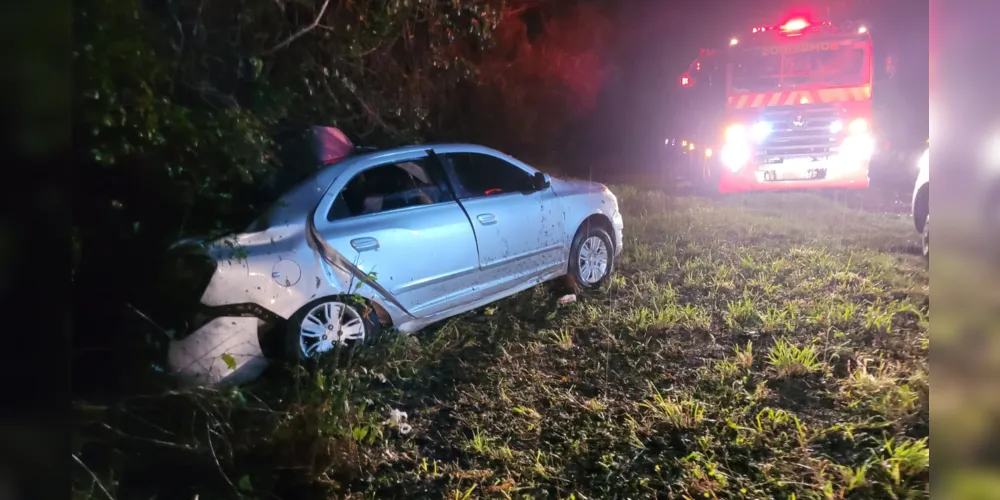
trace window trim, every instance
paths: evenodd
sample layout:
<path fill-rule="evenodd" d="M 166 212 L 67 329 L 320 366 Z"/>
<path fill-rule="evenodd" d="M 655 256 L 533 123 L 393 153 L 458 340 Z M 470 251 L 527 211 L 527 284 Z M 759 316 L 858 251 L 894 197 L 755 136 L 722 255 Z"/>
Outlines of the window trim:
<path fill-rule="evenodd" d="M 338 189 L 326 209 L 326 214 L 323 218 L 325 223 L 334 224 L 342 221 L 353 220 L 390 213 L 395 213 L 456 202 L 457 197 L 446 178 L 447 174 L 438 162 L 430 154 L 421 156 L 403 157 L 369 165 L 362 168 L 351 174 L 347 181 Z M 394 166 L 408 162 L 417 163 L 425 169 L 446 199 L 430 204 L 406 206 L 369 213 L 336 218 L 332 215 L 338 199 L 343 192 L 358 175 L 381 167 Z"/>
<path fill-rule="evenodd" d="M 529 179 L 529 184 L 534 176 L 536 171 L 526 169 L 514 162 L 500 156 L 480 151 L 450 151 L 437 154 L 447 160 L 447 164 L 441 166 L 445 174 L 448 178 L 455 198 L 460 201 L 484 199 L 500 199 L 508 196 L 519 195 L 524 196 L 537 192 L 531 189 L 520 191 L 508 192 L 490 196 L 484 195 L 463 196 L 467 190 L 458 177 L 456 173 L 456 166 L 452 161 L 451 157 L 454 155 L 477 155 L 486 156 L 503 162 L 523 172 Z"/>

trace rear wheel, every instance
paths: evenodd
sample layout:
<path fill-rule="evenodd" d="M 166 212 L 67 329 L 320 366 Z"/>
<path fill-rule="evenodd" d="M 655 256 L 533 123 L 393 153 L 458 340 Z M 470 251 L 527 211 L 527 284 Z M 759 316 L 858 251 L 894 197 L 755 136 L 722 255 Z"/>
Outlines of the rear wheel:
<path fill-rule="evenodd" d="M 287 360 L 300 361 L 317 358 L 326 353 L 339 348 L 370 344 L 378 340 L 381 332 L 381 328 L 375 311 L 364 304 L 350 298 L 334 296 L 315 300 L 302 308 L 288 319 L 284 353 Z"/>
<path fill-rule="evenodd" d="M 613 271 L 615 258 L 614 246 L 610 237 L 605 230 L 588 222 L 579 230 L 574 238 L 570 253 L 568 280 L 572 289 L 576 291 L 584 291 L 596 289 L 605 283 Z"/>

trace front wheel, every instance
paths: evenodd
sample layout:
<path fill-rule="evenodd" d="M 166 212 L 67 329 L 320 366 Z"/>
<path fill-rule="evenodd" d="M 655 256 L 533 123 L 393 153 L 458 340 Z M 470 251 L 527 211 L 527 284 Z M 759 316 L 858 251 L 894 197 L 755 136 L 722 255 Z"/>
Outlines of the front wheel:
<path fill-rule="evenodd" d="M 596 289 L 605 283 L 613 271 L 615 262 L 614 247 L 611 239 L 607 232 L 600 228 L 587 224 L 578 233 L 574 238 L 570 253 L 568 280 L 574 290 L 584 291 Z"/>

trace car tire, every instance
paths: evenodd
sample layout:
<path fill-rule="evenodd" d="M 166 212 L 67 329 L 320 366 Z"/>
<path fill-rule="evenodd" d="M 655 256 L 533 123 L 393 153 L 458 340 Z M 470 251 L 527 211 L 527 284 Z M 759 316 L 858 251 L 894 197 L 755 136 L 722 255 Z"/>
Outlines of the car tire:
<path fill-rule="evenodd" d="M 283 356 L 287 361 L 298 362 L 315 359 L 325 353 L 352 346 L 369 345 L 378 341 L 381 335 L 381 325 L 374 309 L 354 297 L 332 296 L 315 300 L 307 304 L 289 318 L 286 324 L 286 332 L 284 342 Z"/>
<path fill-rule="evenodd" d="M 586 222 L 575 235 L 571 248 L 568 268 L 567 281 L 571 289 L 575 292 L 582 292 L 596 289 L 602 286 L 613 273 L 615 261 L 615 249 L 611 238 L 605 230 Z"/>
<path fill-rule="evenodd" d="M 924 258 L 929 260 L 930 247 L 929 246 L 929 238 L 930 216 L 931 215 L 927 214 L 924 221 L 923 228 L 921 235 L 922 251 Z"/>

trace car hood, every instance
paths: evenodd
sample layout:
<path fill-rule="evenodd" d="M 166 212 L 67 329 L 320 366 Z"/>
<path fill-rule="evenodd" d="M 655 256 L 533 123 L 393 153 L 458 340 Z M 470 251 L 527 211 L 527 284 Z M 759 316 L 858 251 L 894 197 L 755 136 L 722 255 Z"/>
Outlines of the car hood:
<path fill-rule="evenodd" d="M 552 187 L 556 194 L 560 196 L 567 196 L 577 194 L 600 193 L 607 189 L 604 185 L 596 182 L 590 181 L 571 179 L 565 179 L 554 177 L 550 177 Z"/>

